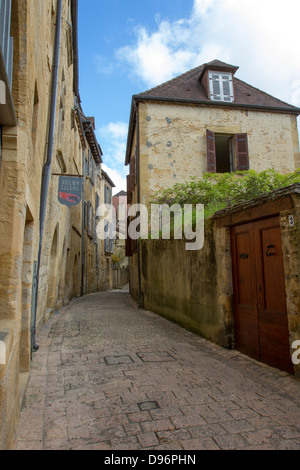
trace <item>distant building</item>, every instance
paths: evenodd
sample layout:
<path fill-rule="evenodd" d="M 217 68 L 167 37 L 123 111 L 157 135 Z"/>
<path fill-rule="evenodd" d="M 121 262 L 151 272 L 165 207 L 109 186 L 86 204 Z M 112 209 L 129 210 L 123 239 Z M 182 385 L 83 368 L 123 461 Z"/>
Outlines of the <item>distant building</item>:
<path fill-rule="evenodd" d="M 102 247 L 101 251 L 103 258 L 102 264 L 103 274 L 102 276 L 103 280 L 103 289 L 112 289 L 113 287 L 112 259 L 114 248 L 114 240 L 108 236 L 105 240 L 101 240 Z M 112 191 L 115 186 L 113 182 L 109 176 L 106 172 L 102 170 L 102 193 L 103 201 L 102 203 L 108 206 L 108 209 L 112 204 Z M 106 231 L 109 233 L 109 225 L 107 221 Z"/>
<path fill-rule="evenodd" d="M 113 272 L 113 276 L 114 288 L 120 288 L 129 282 L 129 261 L 126 255 L 126 227 L 127 205 L 127 194 L 125 191 L 121 191 L 112 198 L 112 204 L 115 209 L 116 218 L 117 222 L 116 238 L 114 241 Z"/>

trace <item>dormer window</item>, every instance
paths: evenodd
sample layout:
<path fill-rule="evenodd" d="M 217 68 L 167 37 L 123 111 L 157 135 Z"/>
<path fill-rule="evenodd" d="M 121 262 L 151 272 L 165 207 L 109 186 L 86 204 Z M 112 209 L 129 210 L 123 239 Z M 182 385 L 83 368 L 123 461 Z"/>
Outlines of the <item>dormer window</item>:
<path fill-rule="evenodd" d="M 234 101 L 233 84 L 233 77 L 231 73 L 226 73 L 209 71 L 209 87 L 210 99 L 213 101 L 232 102 Z"/>

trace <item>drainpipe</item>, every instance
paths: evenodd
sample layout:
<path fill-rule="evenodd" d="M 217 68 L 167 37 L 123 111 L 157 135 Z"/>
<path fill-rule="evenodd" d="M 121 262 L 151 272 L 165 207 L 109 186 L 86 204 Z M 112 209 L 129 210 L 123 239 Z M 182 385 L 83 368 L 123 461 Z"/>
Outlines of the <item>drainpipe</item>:
<path fill-rule="evenodd" d="M 52 82 L 51 103 L 47 151 L 47 159 L 43 169 L 41 189 L 40 208 L 40 219 L 39 242 L 38 260 L 36 278 L 36 296 L 33 327 L 32 348 L 35 352 L 40 348 L 35 344 L 36 335 L 37 306 L 39 283 L 39 276 L 41 264 L 42 248 L 44 229 L 48 192 L 54 143 L 56 116 L 56 103 L 57 99 L 58 77 L 59 67 L 60 47 L 62 16 L 62 0 L 57 0 L 56 30 L 55 39 Z"/>
<path fill-rule="evenodd" d="M 83 175 L 82 182 L 82 255 L 81 260 L 82 264 L 81 283 L 81 297 L 85 296 L 84 295 L 84 285 L 85 263 L 85 180 L 86 176 L 85 171 L 86 171 L 85 160 L 85 150 L 83 150 L 82 155 L 82 171 Z"/>
<path fill-rule="evenodd" d="M 136 121 L 137 143 L 136 161 L 137 169 L 137 204 L 141 204 L 140 195 L 140 152 L 139 123 L 139 112 L 135 100 L 133 100 L 133 104 L 136 114 Z M 138 308 L 141 309 L 142 307 L 142 297 L 141 274 L 141 241 L 137 239 L 137 250 L 138 272 Z"/>

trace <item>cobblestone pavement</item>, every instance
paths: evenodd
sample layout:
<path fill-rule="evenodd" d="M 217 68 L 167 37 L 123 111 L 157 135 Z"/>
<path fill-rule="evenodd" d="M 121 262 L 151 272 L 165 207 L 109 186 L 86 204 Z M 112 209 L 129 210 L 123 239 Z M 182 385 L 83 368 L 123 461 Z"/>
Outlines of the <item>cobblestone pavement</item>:
<path fill-rule="evenodd" d="M 300 449 L 300 381 L 284 373 L 258 363 L 234 351 L 229 351 L 215 345 L 148 311 L 138 310 L 128 294 L 123 291 L 97 294 L 73 301 L 42 328 L 37 339 L 40 349 L 34 356 L 31 375 L 19 425 L 16 450 L 78 449 L 91 450 L 175 450 L 230 449 Z"/>

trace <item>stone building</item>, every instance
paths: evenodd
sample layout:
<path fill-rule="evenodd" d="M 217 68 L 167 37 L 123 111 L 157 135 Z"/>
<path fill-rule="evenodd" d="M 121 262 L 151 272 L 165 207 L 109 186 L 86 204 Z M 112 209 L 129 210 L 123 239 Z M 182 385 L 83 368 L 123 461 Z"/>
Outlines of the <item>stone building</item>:
<path fill-rule="evenodd" d="M 233 209 L 234 215 L 229 210 L 217 215 L 215 219 L 205 221 L 205 241 L 202 249 L 189 252 L 185 249 L 185 240 L 127 240 L 127 253 L 130 258 L 130 292 L 140 306 L 162 315 L 225 347 L 237 349 L 253 358 L 299 376 L 299 366 L 291 363 L 293 341 L 299 340 L 299 234 L 299 185 Z M 192 177 L 201 178 L 204 172 L 223 173 L 253 169 L 258 172 L 272 168 L 283 174 L 292 173 L 300 167 L 300 159 L 297 120 L 300 110 L 261 91 L 236 78 L 237 67 L 216 60 L 194 69 L 166 83 L 138 95 L 133 96 L 126 154 L 126 165 L 131 166 L 127 181 L 128 203 L 148 205 L 156 191 L 187 181 Z"/>
<path fill-rule="evenodd" d="M 297 127 L 297 117 L 300 113 L 299 109 L 267 94 L 242 81 L 236 77 L 237 67 L 215 60 L 209 63 L 204 64 L 182 75 L 145 92 L 133 96 L 126 154 L 126 165 L 130 165 L 130 175 L 128 179 L 128 198 L 136 201 L 139 192 L 139 203 L 147 204 L 151 196 L 157 191 L 188 180 L 192 177 L 199 177 L 205 172 L 224 172 L 253 169 L 259 172 L 271 168 L 285 174 L 300 167 L 299 141 Z"/>
<path fill-rule="evenodd" d="M 113 258 L 113 288 L 120 288 L 129 283 L 129 261 L 126 255 L 126 243 L 125 220 L 127 208 L 127 194 L 125 191 L 121 191 L 112 197 L 112 203 L 115 210 L 117 224 L 116 231 L 116 237 L 114 241 Z"/>
<path fill-rule="evenodd" d="M 112 259 L 114 242 L 113 237 L 108 236 L 104 239 L 102 239 L 98 242 L 102 245 L 101 252 L 102 257 L 101 264 L 102 268 L 103 290 L 109 289 L 113 289 L 113 274 L 112 270 L 113 266 Z M 102 199 L 101 200 L 103 205 L 108 207 L 107 208 L 109 212 L 112 204 L 112 191 L 115 186 L 113 182 L 107 173 L 102 169 Z M 107 220 L 105 230 L 110 234 L 109 228 L 110 224 Z"/>
<path fill-rule="evenodd" d="M 5 88 L 5 100 L 1 99 L 0 110 L 1 149 L 0 186 L 0 441 L 0 449 L 6 449 L 12 446 L 23 395 L 30 371 L 32 349 L 37 349 L 36 332 L 52 313 L 73 298 L 102 288 L 103 281 L 95 275 L 99 269 L 96 260 L 100 258 L 100 248 L 94 238 L 88 239 L 95 224 L 97 197 L 102 184 L 98 179 L 101 171 L 102 153 L 94 133 L 92 118 L 85 118 L 81 106 L 79 93 L 77 29 L 77 0 L 0 0 L 0 77 L 1 89 Z M 58 200 L 61 175 L 72 175 L 83 198 L 65 193 L 64 205 Z M 83 216 L 86 201 L 91 203 L 87 218 Z M 87 200 L 81 190 L 83 178 L 85 191 Z M 85 178 L 85 170 L 90 178 Z"/>

